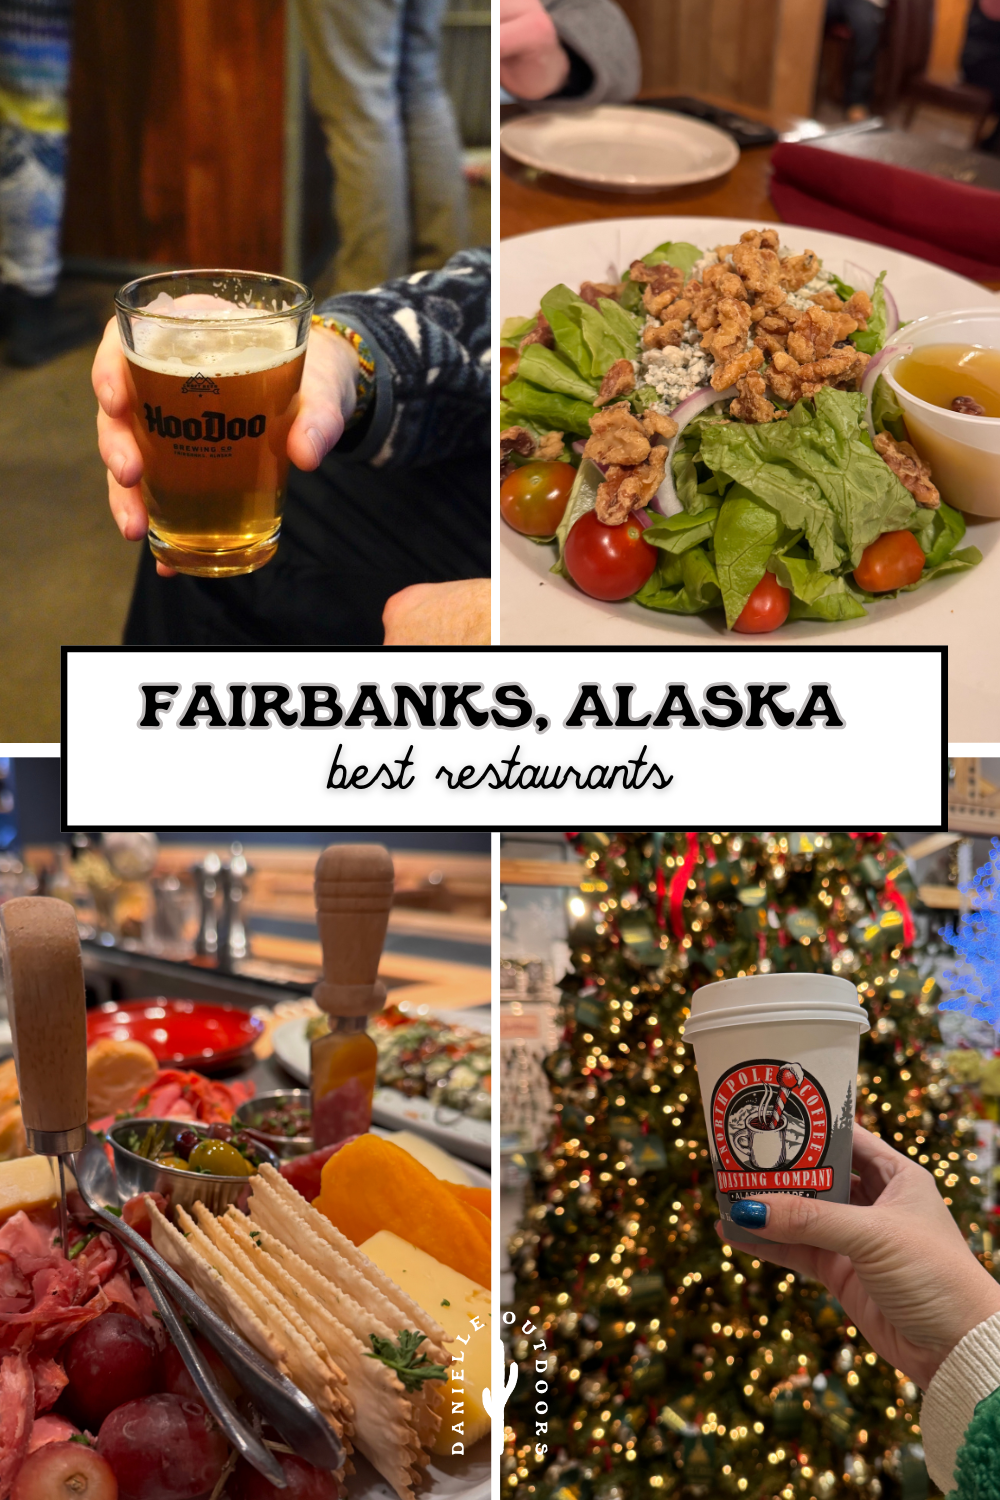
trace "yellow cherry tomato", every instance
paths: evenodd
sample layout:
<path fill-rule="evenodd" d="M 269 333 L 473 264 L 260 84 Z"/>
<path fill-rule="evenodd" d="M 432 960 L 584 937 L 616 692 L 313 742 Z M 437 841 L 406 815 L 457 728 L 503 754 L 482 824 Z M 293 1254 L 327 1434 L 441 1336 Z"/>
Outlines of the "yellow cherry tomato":
<path fill-rule="evenodd" d="M 228 1142 L 212 1139 L 201 1140 L 192 1150 L 187 1164 L 189 1169 L 206 1171 L 215 1175 L 234 1177 L 249 1176 L 256 1170 L 237 1149 Z"/>

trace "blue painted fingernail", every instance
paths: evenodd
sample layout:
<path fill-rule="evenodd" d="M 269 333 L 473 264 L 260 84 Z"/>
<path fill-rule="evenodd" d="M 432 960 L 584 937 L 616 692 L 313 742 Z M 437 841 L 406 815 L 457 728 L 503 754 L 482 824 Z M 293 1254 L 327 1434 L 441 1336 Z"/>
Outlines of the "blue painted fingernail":
<path fill-rule="evenodd" d="M 769 1213 L 769 1207 L 763 1203 L 750 1200 L 742 1200 L 735 1203 L 731 1209 L 731 1217 L 732 1221 L 742 1227 L 753 1228 L 762 1228 L 766 1225 Z"/>

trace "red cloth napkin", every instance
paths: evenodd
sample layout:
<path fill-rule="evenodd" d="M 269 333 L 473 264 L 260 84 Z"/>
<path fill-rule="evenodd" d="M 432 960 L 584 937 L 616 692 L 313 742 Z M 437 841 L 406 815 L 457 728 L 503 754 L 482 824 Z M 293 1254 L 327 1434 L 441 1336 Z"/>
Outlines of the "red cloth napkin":
<path fill-rule="evenodd" d="M 784 221 L 864 239 L 915 255 L 977 281 L 1000 281 L 1000 193 L 894 164 L 803 143 L 778 143 L 772 154 L 771 198 Z"/>

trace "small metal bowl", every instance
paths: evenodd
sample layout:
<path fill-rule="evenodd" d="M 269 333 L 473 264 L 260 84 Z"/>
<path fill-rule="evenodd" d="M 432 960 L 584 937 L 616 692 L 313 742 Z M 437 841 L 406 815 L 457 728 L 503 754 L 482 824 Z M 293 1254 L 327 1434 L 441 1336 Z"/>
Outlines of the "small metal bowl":
<path fill-rule="evenodd" d="M 255 1096 L 238 1106 L 233 1115 L 234 1120 L 245 1133 L 271 1150 L 282 1160 L 310 1153 L 315 1148 L 311 1134 L 289 1137 L 265 1132 L 253 1123 L 255 1117 L 261 1112 L 261 1108 L 290 1102 L 311 1105 L 311 1090 L 300 1088 L 268 1091 Z"/>
<path fill-rule="evenodd" d="M 181 1130 L 189 1129 L 207 1136 L 207 1127 L 192 1121 L 135 1117 L 117 1122 L 108 1133 L 113 1152 L 119 1192 L 122 1200 L 147 1192 L 157 1192 L 167 1198 L 173 1208 L 181 1205 L 190 1211 L 195 1203 L 201 1201 L 213 1215 L 221 1215 L 231 1205 L 243 1208 L 249 1195 L 250 1177 L 232 1177 L 186 1171 L 162 1165 L 138 1154 L 123 1144 L 119 1137 L 131 1130 L 143 1137 L 151 1125 L 161 1124 L 166 1127 L 166 1144 L 172 1146 Z M 260 1158 L 277 1168 L 281 1160 L 264 1144 L 255 1140 Z"/>

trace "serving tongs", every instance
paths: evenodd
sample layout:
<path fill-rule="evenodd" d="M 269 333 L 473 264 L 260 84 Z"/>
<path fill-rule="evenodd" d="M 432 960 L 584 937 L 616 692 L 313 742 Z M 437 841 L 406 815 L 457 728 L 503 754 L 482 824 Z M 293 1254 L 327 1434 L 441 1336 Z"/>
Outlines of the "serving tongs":
<path fill-rule="evenodd" d="M 266 1361 L 224 1322 L 142 1236 L 109 1210 L 118 1207 L 118 1194 L 114 1174 L 101 1143 L 91 1135 L 85 1149 L 76 1156 L 75 1168 L 79 1191 L 90 1213 L 127 1248 L 206 1403 L 237 1450 L 279 1489 L 287 1483 L 278 1460 L 243 1422 L 216 1381 L 164 1293 L 164 1287 L 218 1353 L 262 1416 L 275 1427 L 295 1453 L 320 1469 L 337 1469 L 345 1462 L 342 1445 L 324 1416 L 302 1391 Z"/>

